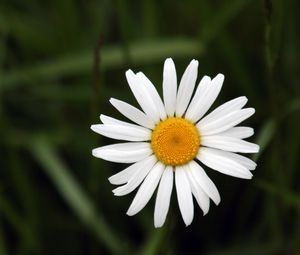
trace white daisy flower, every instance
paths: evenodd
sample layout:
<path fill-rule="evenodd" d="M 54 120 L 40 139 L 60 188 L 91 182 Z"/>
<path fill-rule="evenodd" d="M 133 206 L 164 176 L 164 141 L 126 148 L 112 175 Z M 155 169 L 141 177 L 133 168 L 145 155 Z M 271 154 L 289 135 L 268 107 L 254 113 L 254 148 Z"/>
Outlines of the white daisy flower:
<path fill-rule="evenodd" d="M 164 64 L 163 77 L 163 102 L 151 81 L 141 72 L 135 73 L 129 70 L 125 73 L 129 86 L 142 110 L 136 108 L 125 102 L 113 98 L 109 100 L 116 109 L 135 124 L 122 121 L 103 115 L 99 116 L 103 124 L 92 125 L 91 129 L 97 133 L 110 138 L 129 141 L 96 148 L 91 153 L 96 157 L 113 162 L 133 164 L 122 171 L 110 177 L 109 181 L 115 185 L 122 185 L 113 190 L 114 196 L 122 196 L 128 194 L 140 186 L 127 212 L 130 216 L 134 215 L 144 208 L 158 186 L 154 214 L 154 227 L 161 227 L 164 223 L 168 212 L 175 174 L 175 184 L 178 202 L 183 220 L 186 225 L 191 224 L 194 215 L 193 196 L 205 215 L 209 211 L 210 199 L 218 206 L 221 198 L 216 187 L 203 169 L 202 164 L 221 173 L 240 178 L 251 179 L 253 174 L 249 171 L 256 169 L 256 163 L 249 159 L 236 153 L 255 153 L 259 151 L 259 146 L 243 140 L 253 135 L 254 131 L 251 127 L 236 126 L 254 114 L 255 110 L 251 108 L 242 109 L 247 102 L 247 97 L 238 97 L 218 107 L 207 115 L 204 116 L 216 99 L 222 87 L 224 75 L 220 74 L 212 79 L 206 75 L 202 78 L 193 95 L 197 77 L 198 61 L 192 60 L 186 69 L 177 88 L 177 78 L 175 66 L 172 58 L 167 58 Z"/>

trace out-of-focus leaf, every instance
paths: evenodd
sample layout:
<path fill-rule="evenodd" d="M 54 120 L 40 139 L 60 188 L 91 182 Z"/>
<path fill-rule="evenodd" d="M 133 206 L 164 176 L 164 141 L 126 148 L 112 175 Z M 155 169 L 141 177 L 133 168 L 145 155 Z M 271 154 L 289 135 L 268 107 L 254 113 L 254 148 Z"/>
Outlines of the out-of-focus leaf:
<path fill-rule="evenodd" d="M 169 226 L 164 226 L 163 228 L 159 229 L 153 229 L 147 240 L 140 251 L 136 254 L 149 255 L 153 255 L 158 254 L 159 250 L 160 247 L 167 233 L 168 227 Z"/>
<path fill-rule="evenodd" d="M 256 141 L 256 143 L 260 145 L 260 149 L 258 153 L 256 153 L 253 157 L 254 160 L 257 161 L 265 150 L 267 146 L 268 146 L 277 130 L 279 123 L 280 122 L 273 119 L 268 119 L 262 126 L 258 134 Z M 284 120 L 284 118 L 290 114 L 292 114 L 300 110 L 300 98 L 297 98 L 290 101 L 290 102 L 283 110 L 280 121 Z"/>
<path fill-rule="evenodd" d="M 300 98 L 296 98 L 296 99 L 291 100 L 291 103 L 290 101 L 284 112 L 285 115 L 292 114 L 295 112 L 300 110 Z"/>
<path fill-rule="evenodd" d="M 41 167 L 52 181 L 63 198 L 66 201 L 77 216 L 96 236 L 111 252 L 113 254 L 122 254 L 122 242 L 112 230 L 100 213 L 96 211 L 96 208 L 88 195 L 87 195 L 71 173 L 57 155 L 54 148 L 43 138 L 38 137 L 30 144 L 29 148 L 32 154 L 41 165 Z"/>
<path fill-rule="evenodd" d="M 205 43 L 209 42 L 211 39 L 215 38 L 218 33 L 236 16 L 249 2 L 252 2 L 249 0 L 235 0 L 228 2 L 229 1 L 224 1 L 221 7 L 220 6 L 218 11 L 213 10 L 214 14 L 213 16 L 209 18 L 209 21 L 204 27 L 201 34 L 201 39 Z"/>
<path fill-rule="evenodd" d="M 21 239 L 27 247 L 25 248 L 31 252 L 35 252 L 38 247 L 38 243 L 34 234 L 29 224 L 27 224 L 26 220 L 22 218 L 22 217 L 3 194 L 0 193 L 0 210 L 2 217 L 6 219 L 11 225 Z"/>
<path fill-rule="evenodd" d="M 273 195 L 278 196 L 282 199 L 283 202 L 285 202 L 291 206 L 295 207 L 298 210 L 300 210 L 300 194 L 298 194 L 295 192 L 288 190 L 284 190 L 277 187 L 271 183 L 260 179 L 256 179 L 255 182 L 255 183 L 258 187 L 262 189 L 268 193 Z"/>
<path fill-rule="evenodd" d="M 23 85 L 24 83 L 46 79 L 54 79 L 65 76 L 72 75 L 77 75 L 90 72 L 92 65 L 93 57 L 91 52 L 83 52 L 83 53 L 70 56 L 64 56 L 53 61 L 37 64 L 36 66 L 12 71 L 2 76 L 0 82 L 0 87 L 8 89 Z M 133 64 L 143 64 L 158 61 L 162 62 L 166 58 L 170 56 L 175 57 L 181 57 L 196 56 L 202 53 L 203 50 L 201 45 L 195 40 L 179 38 L 169 38 L 163 40 L 138 42 L 130 44 L 128 50 L 129 57 Z M 106 46 L 101 51 L 101 71 L 115 68 L 123 66 L 126 62 L 127 57 L 126 54 L 121 46 Z"/>
<path fill-rule="evenodd" d="M 270 143 L 274 134 L 275 134 L 277 126 L 277 122 L 273 119 L 269 119 L 271 120 L 266 121 L 264 125 L 262 126 L 260 131 L 259 131 L 257 139 L 256 138 L 256 143 L 260 145 L 260 149 L 258 153 L 256 153 L 253 157 L 253 158 L 256 162 L 262 154 Z"/>
<path fill-rule="evenodd" d="M 221 33 L 220 39 L 217 42 L 219 46 L 219 49 L 224 56 L 227 61 L 227 64 L 231 70 L 231 75 L 235 76 L 239 81 L 239 85 L 247 95 L 250 98 L 256 99 L 258 93 L 253 85 L 254 81 L 250 74 L 244 57 L 238 44 L 226 33 Z"/>
<path fill-rule="evenodd" d="M 284 17 L 285 1 L 281 0 L 274 1 L 270 0 L 265 0 L 264 3 L 266 21 L 265 32 L 265 38 L 266 44 L 265 42 L 266 48 L 265 47 L 266 55 L 266 61 L 269 71 L 272 71 L 273 67 L 277 60 L 279 52 L 282 39 L 283 31 L 283 23 Z"/>

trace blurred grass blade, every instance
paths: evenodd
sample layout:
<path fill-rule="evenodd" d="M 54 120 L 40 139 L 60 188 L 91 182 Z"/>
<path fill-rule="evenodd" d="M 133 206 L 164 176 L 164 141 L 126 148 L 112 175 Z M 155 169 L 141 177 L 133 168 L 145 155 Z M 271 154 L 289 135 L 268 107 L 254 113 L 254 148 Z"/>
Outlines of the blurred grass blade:
<path fill-rule="evenodd" d="M 96 212 L 95 206 L 64 164 L 57 155 L 54 148 L 44 138 L 36 138 L 29 147 L 36 160 L 40 163 L 42 168 L 52 181 L 61 195 L 73 210 L 78 217 L 97 237 L 103 244 L 105 244 L 112 254 L 122 254 L 121 244 L 123 244 L 112 231 L 100 214 Z"/>
<path fill-rule="evenodd" d="M 38 81 L 42 79 L 56 79 L 56 78 L 68 75 L 77 75 L 90 72 L 92 68 L 92 52 L 87 51 L 82 53 L 71 56 L 65 56 L 49 62 L 36 64 L 37 65 L 26 68 L 22 68 L 18 70 L 14 70 L 9 73 L 3 74 L 0 81 L 0 87 L 8 89 L 23 85 L 28 82 Z M 157 61 L 163 62 L 166 57 L 183 57 L 196 56 L 202 53 L 203 50 L 202 45 L 195 40 L 180 38 L 168 38 L 155 41 L 146 41 L 133 43 L 129 45 L 128 53 L 131 61 L 135 64 L 151 63 Z M 126 64 L 127 58 L 126 54 L 121 46 L 104 46 L 101 51 L 101 71 L 114 68 L 120 67 Z"/>
<path fill-rule="evenodd" d="M 137 253 L 138 255 L 142 254 L 143 255 L 154 255 L 159 254 L 159 251 L 166 245 L 164 244 L 168 242 L 169 241 L 165 239 L 168 239 L 169 235 L 174 232 L 175 227 L 174 216 L 171 211 L 169 213 L 168 218 L 162 228 L 153 228 L 152 224 L 151 226 L 147 232 L 148 232 L 148 234 L 147 238 Z"/>
<path fill-rule="evenodd" d="M 300 194 L 296 194 L 295 192 L 285 189 L 280 189 L 276 186 L 271 183 L 267 182 L 263 180 L 259 179 L 256 178 L 255 183 L 257 186 L 270 194 L 278 196 L 285 202 L 294 207 L 300 210 Z"/>
<path fill-rule="evenodd" d="M 226 63 L 231 70 L 233 76 L 235 76 L 240 81 L 239 85 L 248 96 L 250 98 L 256 99 L 258 93 L 253 85 L 255 83 L 249 71 L 249 67 L 246 63 L 245 57 L 243 51 L 241 51 L 240 47 L 232 37 L 228 33 L 224 32 L 219 35 L 219 40 L 217 40 L 218 45 L 218 49 L 222 55 L 224 55 L 225 59 L 229 61 Z"/>
<path fill-rule="evenodd" d="M 269 0 L 264 0 L 265 16 L 266 21 L 265 28 L 265 44 L 266 64 L 270 72 L 272 71 L 275 64 L 278 58 L 281 46 L 281 42 L 283 38 L 283 25 L 286 1 L 280 0 L 275 1 Z"/>
<path fill-rule="evenodd" d="M 256 143 L 260 145 L 260 151 L 253 156 L 253 160 L 257 161 L 270 143 L 272 139 L 275 134 L 279 124 L 279 122 L 274 119 L 269 119 L 269 120 L 265 122 L 263 126 L 261 127 L 260 131 L 256 140 Z M 292 114 L 300 110 L 300 98 L 296 98 L 292 100 L 291 100 L 289 104 L 287 105 L 283 111 L 283 113 L 280 120 L 281 121 L 290 114 Z"/>
<path fill-rule="evenodd" d="M 141 251 L 136 254 L 147 255 L 154 255 L 159 253 L 159 249 L 168 231 L 169 226 L 164 226 L 163 228 L 159 229 L 154 229 L 152 230 L 150 235 L 147 240 L 143 246 Z"/>
<path fill-rule="evenodd" d="M 300 98 L 296 98 L 292 100 L 291 101 L 286 108 L 284 112 L 285 115 L 294 114 L 292 113 L 296 112 L 300 110 Z"/>
<path fill-rule="evenodd" d="M 0 208 L 1 216 L 7 220 L 11 225 L 26 246 L 26 249 L 30 250 L 32 253 L 36 252 L 37 247 L 38 249 L 38 244 L 31 227 L 18 213 L 16 209 L 13 207 L 8 199 L 0 193 Z"/>
<path fill-rule="evenodd" d="M 253 156 L 254 161 L 257 161 L 270 143 L 276 131 L 277 127 L 277 122 L 273 119 L 269 119 L 271 120 L 266 121 L 262 127 L 259 133 L 255 143 L 259 145 L 260 147 L 260 151 Z"/>
<path fill-rule="evenodd" d="M 213 17 L 210 17 L 208 24 L 204 27 L 200 37 L 203 41 L 203 42 L 207 43 L 217 36 L 224 27 L 238 14 L 239 14 L 242 9 L 250 2 L 252 1 L 248 0 L 234 0 L 232 1 L 224 1 L 219 11 L 214 11 L 214 13 Z"/>

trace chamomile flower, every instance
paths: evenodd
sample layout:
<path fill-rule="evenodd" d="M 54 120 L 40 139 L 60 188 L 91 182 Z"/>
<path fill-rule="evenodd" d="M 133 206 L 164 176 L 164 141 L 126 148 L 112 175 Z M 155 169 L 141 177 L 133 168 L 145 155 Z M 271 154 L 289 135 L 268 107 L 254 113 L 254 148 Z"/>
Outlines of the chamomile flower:
<path fill-rule="evenodd" d="M 218 206 L 221 198 L 216 187 L 201 166 L 204 165 L 221 173 L 240 178 L 251 179 L 252 175 L 251 171 L 256 168 L 255 162 L 237 153 L 256 153 L 259 149 L 258 145 L 242 140 L 253 135 L 254 131 L 251 127 L 236 126 L 256 112 L 253 108 L 243 108 L 247 102 L 247 97 L 238 97 L 221 105 L 204 117 L 220 92 L 224 79 L 223 75 L 219 74 L 213 79 L 207 76 L 203 77 L 195 89 L 197 77 L 198 61 L 192 60 L 186 69 L 177 87 L 177 78 L 175 66 L 172 58 L 167 58 L 164 64 L 163 77 L 163 101 L 151 81 L 141 72 L 135 73 L 129 70 L 125 73 L 129 86 L 142 110 L 122 101 L 113 98 L 109 100 L 116 109 L 133 123 L 125 122 L 103 115 L 99 116 L 103 124 L 92 125 L 91 129 L 97 133 L 110 138 L 126 141 L 93 149 L 92 153 L 95 157 L 114 162 L 132 164 L 124 170 L 110 177 L 109 181 L 115 185 L 122 185 L 113 190 L 114 196 L 123 196 L 139 188 L 127 212 L 131 217 L 143 209 L 157 189 L 154 213 L 154 227 L 161 227 L 164 223 L 168 212 L 174 181 L 175 185 L 178 203 L 183 220 L 186 225 L 191 224 L 194 214 L 193 195 L 205 215 L 209 211 L 210 199 Z"/>

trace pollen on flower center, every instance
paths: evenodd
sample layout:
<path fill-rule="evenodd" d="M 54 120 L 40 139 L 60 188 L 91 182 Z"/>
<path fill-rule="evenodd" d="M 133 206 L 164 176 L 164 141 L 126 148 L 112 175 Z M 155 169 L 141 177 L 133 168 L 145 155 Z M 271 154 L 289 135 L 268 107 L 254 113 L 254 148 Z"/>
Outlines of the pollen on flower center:
<path fill-rule="evenodd" d="M 155 128 L 152 133 L 151 140 L 151 146 L 154 153 L 157 158 L 166 165 L 170 165 L 174 166 L 178 165 L 182 165 L 194 159 L 198 152 L 200 144 L 200 137 L 199 133 L 197 129 L 193 123 L 185 119 L 177 117 L 171 117 L 159 123 Z"/>

